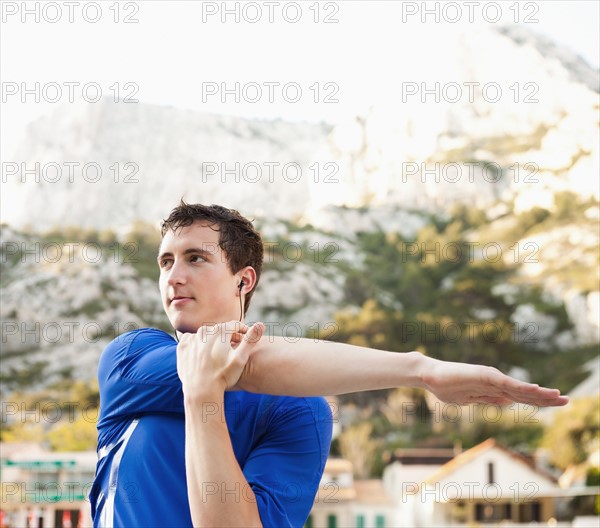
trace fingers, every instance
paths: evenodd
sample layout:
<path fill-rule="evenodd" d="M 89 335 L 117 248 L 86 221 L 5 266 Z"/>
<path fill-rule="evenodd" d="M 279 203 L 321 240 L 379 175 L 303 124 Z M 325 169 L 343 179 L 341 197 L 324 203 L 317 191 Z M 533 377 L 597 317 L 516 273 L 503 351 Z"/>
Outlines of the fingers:
<path fill-rule="evenodd" d="M 476 397 L 476 401 L 502 405 L 506 405 L 514 402 L 516 403 L 541 407 L 556 406 L 565 406 L 569 401 L 568 396 L 561 396 L 558 390 L 552 389 L 539 388 L 535 391 L 522 392 L 507 390 L 497 394 L 491 393 L 484 396 Z"/>
<path fill-rule="evenodd" d="M 212 325 L 207 325 L 200 327 L 195 335 L 209 346 L 213 345 L 219 338 L 222 343 L 229 343 L 233 349 L 237 351 L 238 359 L 247 358 L 253 351 L 255 345 L 261 338 L 265 330 L 265 325 L 260 322 L 256 323 L 251 327 L 239 321 L 229 321 L 229 322 Z"/>
<path fill-rule="evenodd" d="M 520 403 L 542 406 L 561 406 L 565 405 L 569 402 L 569 398 L 561 395 L 559 390 L 539 386 L 538 384 L 534 384 L 521 381 L 505 375 L 496 369 L 488 369 L 490 383 L 499 389 L 509 398 L 513 401 Z"/>
<path fill-rule="evenodd" d="M 228 372 L 225 376 L 226 384 L 226 390 L 232 388 L 237 384 L 245 369 L 251 356 L 256 350 L 256 345 L 262 336 L 265 328 L 262 323 L 255 323 L 246 334 L 240 344 L 232 349 L 230 353 L 229 367 Z"/>
<path fill-rule="evenodd" d="M 491 384 L 505 391 L 510 391 L 535 392 L 539 387 L 539 385 L 526 382 L 517 379 L 504 374 L 496 368 L 490 367 L 486 367 L 487 381 Z"/>
<path fill-rule="evenodd" d="M 518 403 L 523 404 L 531 405 L 540 407 L 559 406 L 563 406 L 569 403 L 569 398 L 566 396 L 559 396 L 554 398 L 536 398 L 512 397 L 514 401 Z"/>
<path fill-rule="evenodd" d="M 198 335 L 213 335 L 220 332 L 223 333 L 240 333 L 244 334 L 248 331 L 248 326 L 244 323 L 235 320 L 223 323 L 213 324 L 204 325 L 200 327 L 196 333 Z"/>
<path fill-rule="evenodd" d="M 562 406 L 566 405 L 570 402 L 570 398 L 567 396 L 562 395 L 562 396 L 557 397 L 556 399 L 550 400 L 543 405 L 544 406 Z"/>
<path fill-rule="evenodd" d="M 541 406 L 559 406 L 566 405 L 569 401 L 568 397 L 560 395 L 560 391 L 556 389 L 552 389 L 541 387 L 537 387 L 532 390 L 506 391 L 513 400 L 520 403 L 524 403 Z"/>
<path fill-rule="evenodd" d="M 235 349 L 243 340 L 245 333 L 246 335 L 247 329 L 242 329 L 242 331 L 236 332 L 234 331 L 231 335 L 230 341 L 231 347 Z"/>
<path fill-rule="evenodd" d="M 501 394 L 483 394 L 475 395 L 469 394 L 456 398 L 461 405 L 472 404 L 486 404 L 503 406 L 515 403 L 522 405 L 537 407 L 564 406 L 569 402 L 569 398 L 565 396 L 561 396 L 551 399 L 545 398 L 519 397 L 509 393 L 503 393 Z"/>
<path fill-rule="evenodd" d="M 240 351 L 238 359 L 245 357 L 246 359 L 253 352 L 254 344 L 259 341 L 263 334 L 266 326 L 262 323 L 257 323 L 251 327 L 239 321 L 228 321 L 228 322 L 211 325 L 204 325 L 199 328 L 195 334 L 183 334 L 177 350 L 184 349 L 198 339 L 207 350 L 212 350 L 219 341 L 237 351 L 243 343 L 247 345 Z"/>
<path fill-rule="evenodd" d="M 265 325 L 261 322 L 256 322 L 251 328 L 244 338 L 244 341 L 248 342 L 249 344 L 253 345 L 258 342 L 261 338 L 263 334 L 265 329 Z"/>
<path fill-rule="evenodd" d="M 242 342 L 236 350 L 236 353 L 246 362 L 256 349 L 256 344 L 260 341 L 265 329 L 265 325 L 260 322 L 256 322 L 250 329 L 243 338 Z"/>
<path fill-rule="evenodd" d="M 202 325 L 195 334 L 190 334 L 190 336 L 196 336 L 196 339 L 200 339 L 200 341 L 210 347 L 219 339 L 222 343 L 232 344 L 235 346 L 241 342 L 242 336 L 248 331 L 248 326 L 240 321 L 228 321 L 228 322 L 211 325 Z"/>

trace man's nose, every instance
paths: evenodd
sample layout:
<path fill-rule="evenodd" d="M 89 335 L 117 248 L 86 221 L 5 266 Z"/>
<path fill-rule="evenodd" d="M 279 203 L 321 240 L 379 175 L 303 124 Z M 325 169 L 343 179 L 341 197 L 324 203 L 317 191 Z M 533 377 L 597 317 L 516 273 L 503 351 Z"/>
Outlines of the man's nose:
<path fill-rule="evenodd" d="M 184 284 L 187 280 L 187 272 L 185 266 L 185 262 L 180 260 L 175 260 L 171 268 L 167 281 L 168 285 L 179 285 Z"/>

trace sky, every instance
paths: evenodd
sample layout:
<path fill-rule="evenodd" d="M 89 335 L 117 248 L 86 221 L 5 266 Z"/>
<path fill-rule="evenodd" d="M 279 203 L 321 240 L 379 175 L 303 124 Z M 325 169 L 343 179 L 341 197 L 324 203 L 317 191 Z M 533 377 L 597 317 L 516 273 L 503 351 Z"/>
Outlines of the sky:
<path fill-rule="evenodd" d="M 29 122 L 63 104 L 81 104 L 82 99 L 93 100 L 97 94 L 214 113 L 263 118 L 341 122 L 368 102 L 367 96 L 399 76 L 410 74 L 396 67 L 399 55 L 412 58 L 414 66 L 431 68 L 435 60 L 443 60 L 444 43 L 458 28 L 518 23 L 550 37 L 599 67 L 599 1 L 406 2 L 392 1 L 216 2 L 147 0 L 134 2 L 78 2 L 70 6 L 62 2 L 2 2 L 0 69 L 2 84 L 2 117 L 1 136 L 2 160 L 10 159 Z M 240 103 L 234 101 L 235 95 L 223 94 L 223 88 L 234 88 L 239 85 Z"/>

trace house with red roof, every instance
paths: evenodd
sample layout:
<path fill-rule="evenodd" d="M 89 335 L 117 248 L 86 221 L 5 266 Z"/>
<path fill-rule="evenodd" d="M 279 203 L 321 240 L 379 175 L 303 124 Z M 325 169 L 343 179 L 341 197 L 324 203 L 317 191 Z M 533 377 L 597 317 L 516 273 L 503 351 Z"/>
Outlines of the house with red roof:
<path fill-rule="evenodd" d="M 459 524 L 495 523 L 506 521 L 513 523 L 546 523 L 554 517 L 554 499 L 563 493 L 553 476 L 535 467 L 531 460 L 499 444 L 492 438 L 462 453 L 441 465 L 404 465 L 400 462 L 395 462 L 386 468 L 383 479 L 387 490 L 398 506 L 395 525 L 420 527 L 447 526 Z"/>

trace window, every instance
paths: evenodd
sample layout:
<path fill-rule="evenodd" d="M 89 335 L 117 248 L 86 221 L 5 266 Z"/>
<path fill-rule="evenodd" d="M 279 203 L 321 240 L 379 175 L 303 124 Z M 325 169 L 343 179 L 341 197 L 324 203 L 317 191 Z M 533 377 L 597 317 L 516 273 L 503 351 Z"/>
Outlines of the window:
<path fill-rule="evenodd" d="M 489 462 L 488 465 L 488 482 L 489 484 L 493 484 L 495 483 L 494 476 L 494 466 L 493 462 Z"/>
<path fill-rule="evenodd" d="M 365 528 L 365 516 L 363 515 L 357 515 L 356 518 L 356 528 Z"/>
<path fill-rule="evenodd" d="M 327 527 L 330 528 L 337 528 L 337 518 L 335 514 L 329 514 L 327 518 Z"/>
<path fill-rule="evenodd" d="M 376 518 L 376 528 L 385 528 L 385 517 L 382 515 L 377 515 Z"/>
<path fill-rule="evenodd" d="M 475 503 L 475 520 L 479 522 L 489 523 L 502 521 L 511 519 L 511 504 L 505 504 Z"/>
<path fill-rule="evenodd" d="M 541 522 L 541 504 L 538 500 L 533 502 L 530 502 L 519 504 L 519 517 L 518 522 Z"/>

